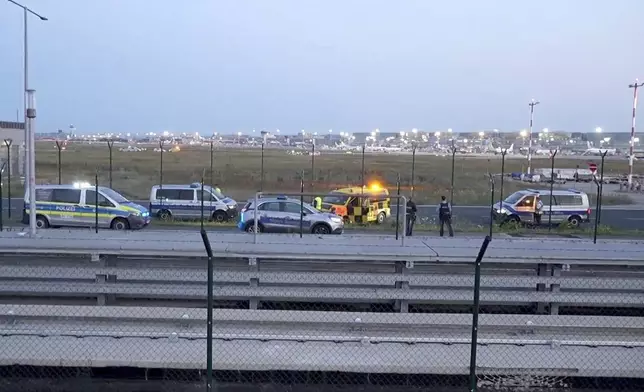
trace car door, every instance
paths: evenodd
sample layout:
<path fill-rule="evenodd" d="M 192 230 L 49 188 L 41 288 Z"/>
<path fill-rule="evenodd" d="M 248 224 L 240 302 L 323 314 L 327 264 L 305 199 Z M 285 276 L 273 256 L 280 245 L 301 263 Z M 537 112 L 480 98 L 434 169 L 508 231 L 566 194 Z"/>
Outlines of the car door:
<path fill-rule="evenodd" d="M 521 220 L 526 223 L 534 223 L 535 204 L 536 200 L 536 195 L 526 195 L 516 204 L 515 209 Z"/>
<path fill-rule="evenodd" d="M 543 214 L 542 221 L 543 223 L 547 223 L 548 221 L 555 222 L 559 222 L 562 220 L 562 216 L 560 212 L 561 210 L 559 207 L 559 196 L 555 195 L 552 195 L 552 208 L 550 204 L 550 195 L 544 196 L 541 199 L 543 203 L 543 207 L 542 214 Z M 551 210 L 552 210 L 552 216 L 550 216 Z"/>
<path fill-rule="evenodd" d="M 83 211 L 81 204 L 81 189 L 75 189 L 60 188 L 52 190 L 51 201 L 54 205 L 54 210 L 50 212 L 50 226 L 80 226 L 84 225 L 81 218 Z"/>
<path fill-rule="evenodd" d="M 299 203 L 291 202 L 281 202 L 281 209 L 284 213 L 286 218 L 286 229 L 291 232 L 300 232 L 300 222 L 301 212 L 305 215 L 302 216 L 302 223 L 303 231 L 306 232 L 310 229 L 311 225 L 311 212 L 308 208 L 304 207 L 302 211 L 301 210 L 301 206 Z"/>
<path fill-rule="evenodd" d="M 204 215 L 207 217 L 212 217 L 213 213 L 217 210 L 218 200 L 208 189 L 204 189 L 203 192 L 199 188 L 196 193 L 197 193 L 197 201 L 199 204 L 199 210 L 201 209 L 201 205 L 202 199 L 204 206 Z"/>
<path fill-rule="evenodd" d="M 116 208 L 116 207 L 112 202 L 99 192 L 98 195 L 94 189 L 86 189 L 85 193 L 83 209 L 84 213 L 82 219 L 86 226 L 95 226 L 96 216 L 96 207 L 98 204 L 99 216 L 98 215 L 99 222 L 99 227 L 110 227 Z"/>
<path fill-rule="evenodd" d="M 271 232 L 286 232 L 286 226 L 285 222 L 286 218 L 285 214 L 280 209 L 280 203 L 276 201 L 268 201 L 259 205 L 257 209 L 258 220 L 264 228 L 264 231 Z M 250 216 L 251 223 L 253 221 L 253 214 L 251 211 Z"/>

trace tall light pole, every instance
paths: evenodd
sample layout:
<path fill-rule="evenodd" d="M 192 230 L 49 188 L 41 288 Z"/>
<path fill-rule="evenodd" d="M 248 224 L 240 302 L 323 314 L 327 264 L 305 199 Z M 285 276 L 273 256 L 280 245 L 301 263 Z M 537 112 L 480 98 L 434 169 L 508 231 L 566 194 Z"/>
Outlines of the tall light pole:
<path fill-rule="evenodd" d="M 31 145 L 30 138 L 33 136 L 29 134 L 27 124 L 28 120 L 27 116 L 28 94 L 27 92 L 29 88 L 28 85 L 28 14 L 34 15 L 43 21 L 47 21 L 48 19 L 25 6 L 13 0 L 6 0 L 9 2 L 23 9 L 24 27 L 23 57 L 24 65 L 23 63 L 24 81 L 23 113 L 24 123 L 24 138 L 25 148 Z M 31 177 L 29 165 L 27 158 L 32 153 L 26 154 L 26 158 L 24 162 L 25 174 L 26 179 Z M 29 181 L 25 181 L 25 190 L 28 190 L 29 185 Z"/>
<path fill-rule="evenodd" d="M 539 101 L 535 101 L 533 98 L 529 104 L 530 108 L 529 136 L 529 140 L 528 159 L 527 174 L 531 174 L 532 147 L 533 122 L 534 116 L 534 107 L 540 103 Z"/>
<path fill-rule="evenodd" d="M 640 83 L 637 78 L 634 83 L 629 85 L 629 88 L 632 88 L 634 91 L 633 99 L 632 116 L 632 122 L 630 142 L 629 157 L 629 164 L 628 185 L 628 189 L 631 189 L 633 173 L 634 153 L 635 136 L 636 122 L 637 98 L 638 88 L 644 86 L 644 82 Z"/>

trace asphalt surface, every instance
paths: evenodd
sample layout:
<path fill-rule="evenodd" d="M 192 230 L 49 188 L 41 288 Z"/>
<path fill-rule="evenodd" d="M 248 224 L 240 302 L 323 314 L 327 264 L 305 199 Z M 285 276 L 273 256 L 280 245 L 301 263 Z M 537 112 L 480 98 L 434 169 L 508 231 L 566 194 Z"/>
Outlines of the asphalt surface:
<path fill-rule="evenodd" d="M 601 220 L 601 224 L 624 230 L 644 229 L 644 206 L 638 205 L 626 205 L 624 206 L 604 206 L 602 209 Z M 454 217 L 453 220 L 455 224 L 485 225 L 489 224 L 490 214 L 490 207 L 484 206 L 462 206 L 454 205 L 453 210 Z M 434 224 L 437 222 L 436 205 L 419 205 L 418 209 L 419 223 Z M 12 205 L 11 222 L 4 222 L 8 225 L 15 222 L 21 217 L 23 201 L 20 198 L 11 200 Z M 133 201 L 144 206 L 150 202 L 138 200 L 139 201 Z M 392 216 L 395 220 L 396 208 L 395 204 L 392 209 Z M 4 217 L 7 219 L 7 211 L 8 206 L 4 205 L 5 213 Z M 594 223 L 594 209 L 593 207 L 591 219 Z M 164 225 L 156 228 L 172 227 Z M 6 204 L 6 198 L 3 202 Z"/>

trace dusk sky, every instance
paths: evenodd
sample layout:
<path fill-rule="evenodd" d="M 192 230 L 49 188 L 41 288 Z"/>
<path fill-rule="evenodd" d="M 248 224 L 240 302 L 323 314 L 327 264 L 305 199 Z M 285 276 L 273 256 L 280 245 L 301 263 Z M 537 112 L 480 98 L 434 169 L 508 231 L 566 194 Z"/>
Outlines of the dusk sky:
<path fill-rule="evenodd" d="M 529 101 L 534 97 L 542 102 L 536 109 L 535 127 L 572 131 L 592 131 L 597 125 L 608 131 L 630 131 L 632 92 L 626 87 L 637 78 L 644 79 L 644 0 L 543 0 L 539 1 L 481 0 L 187 0 L 20 0 L 49 19 L 46 23 L 30 16 L 30 87 L 37 90 L 38 132 L 51 132 L 74 124 L 79 132 L 200 132 L 204 134 L 279 128 L 284 133 L 294 133 L 302 129 L 321 132 L 329 130 L 357 132 L 379 128 L 382 132 L 418 129 L 431 131 L 452 128 L 456 133 L 486 129 L 517 130 L 528 127 Z M 22 111 L 22 10 L 4 0 L 0 0 L 0 120 L 15 120 L 17 107 Z M 640 104 L 641 128 L 644 133 L 644 108 Z"/>

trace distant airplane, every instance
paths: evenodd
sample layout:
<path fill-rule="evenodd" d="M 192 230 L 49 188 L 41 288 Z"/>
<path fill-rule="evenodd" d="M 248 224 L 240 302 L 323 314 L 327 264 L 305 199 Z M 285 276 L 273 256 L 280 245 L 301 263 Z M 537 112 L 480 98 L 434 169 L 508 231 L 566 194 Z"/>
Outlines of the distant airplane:
<path fill-rule="evenodd" d="M 494 153 L 497 154 L 502 154 L 503 150 L 503 148 L 502 147 L 498 147 L 494 149 Z M 514 153 L 514 144 L 510 144 L 512 145 L 508 148 L 507 149 L 507 153 L 512 154 Z"/>
<path fill-rule="evenodd" d="M 596 148 L 592 147 L 590 142 L 587 142 L 588 148 L 582 155 L 585 156 L 590 156 L 588 155 L 596 156 L 600 156 L 605 152 L 609 155 L 616 155 L 616 149 L 602 148 Z"/>

